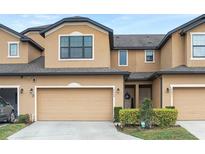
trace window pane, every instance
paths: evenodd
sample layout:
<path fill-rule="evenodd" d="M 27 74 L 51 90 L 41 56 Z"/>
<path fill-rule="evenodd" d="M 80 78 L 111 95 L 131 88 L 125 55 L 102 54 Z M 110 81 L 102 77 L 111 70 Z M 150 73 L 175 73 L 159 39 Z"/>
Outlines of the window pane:
<path fill-rule="evenodd" d="M 69 37 L 65 36 L 61 36 L 60 41 L 60 46 L 63 47 L 68 47 L 69 45 Z"/>
<path fill-rule="evenodd" d="M 193 35 L 193 39 L 192 42 L 193 40 L 193 45 L 205 45 L 205 35 L 201 34 L 195 34 Z"/>
<path fill-rule="evenodd" d="M 10 56 L 17 56 L 17 44 L 10 44 Z"/>
<path fill-rule="evenodd" d="M 70 48 L 70 58 L 83 58 L 83 52 L 82 48 Z"/>
<path fill-rule="evenodd" d="M 120 65 L 127 65 L 127 51 L 121 50 L 120 53 Z"/>
<path fill-rule="evenodd" d="M 81 36 L 71 36 L 70 39 L 70 46 L 73 47 L 82 47 L 83 43 L 83 37 Z"/>
<path fill-rule="evenodd" d="M 61 58 L 64 59 L 69 57 L 69 48 L 61 48 Z"/>
<path fill-rule="evenodd" d="M 205 47 L 193 47 L 193 57 L 205 57 Z"/>
<path fill-rule="evenodd" d="M 147 50 L 146 53 L 146 61 L 153 61 L 154 57 L 154 51 L 152 50 Z"/>
<path fill-rule="evenodd" d="M 92 48 L 84 48 L 84 57 L 87 58 L 92 58 Z"/>
<path fill-rule="evenodd" d="M 92 36 L 84 36 L 84 46 L 92 46 Z"/>

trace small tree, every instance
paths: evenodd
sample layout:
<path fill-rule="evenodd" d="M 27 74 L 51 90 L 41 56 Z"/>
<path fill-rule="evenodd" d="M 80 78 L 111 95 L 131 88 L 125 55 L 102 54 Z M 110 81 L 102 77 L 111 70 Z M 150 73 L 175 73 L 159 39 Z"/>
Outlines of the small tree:
<path fill-rule="evenodd" d="M 153 109 L 151 100 L 147 98 L 146 97 L 143 101 L 143 103 L 141 105 L 139 110 L 140 122 L 144 122 L 145 124 L 145 128 L 151 128 L 153 119 Z"/>

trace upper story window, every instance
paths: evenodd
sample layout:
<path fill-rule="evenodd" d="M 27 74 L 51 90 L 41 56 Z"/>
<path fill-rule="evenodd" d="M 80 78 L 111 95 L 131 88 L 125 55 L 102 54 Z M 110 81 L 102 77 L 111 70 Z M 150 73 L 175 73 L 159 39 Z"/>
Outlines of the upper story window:
<path fill-rule="evenodd" d="M 205 58 L 205 34 L 192 34 L 192 58 Z"/>
<path fill-rule="evenodd" d="M 121 66 L 128 66 L 128 51 L 126 50 L 119 50 L 118 55 L 118 65 Z"/>
<path fill-rule="evenodd" d="M 8 42 L 8 57 L 12 57 L 10 58 L 15 57 L 13 58 L 18 57 L 19 57 L 19 42 Z"/>
<path fill-rule="evenodd" d="M 155 61 L 155 56 L 154 52 L 155 54 L 154 50 L 145 50 L 145 62 L 148 63 L 154 63 Z"/>
<path fill-rule="evenodd" d="M 89 35 L 90 36 L 60 36 L 60 59 L 92 59 L 93 57 L 93 37 Z"/>

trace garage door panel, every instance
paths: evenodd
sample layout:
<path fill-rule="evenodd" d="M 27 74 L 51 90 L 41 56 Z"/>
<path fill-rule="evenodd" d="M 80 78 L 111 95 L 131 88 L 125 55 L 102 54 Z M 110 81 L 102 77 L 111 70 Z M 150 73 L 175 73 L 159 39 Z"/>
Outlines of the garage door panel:
<path fill-rule="evenodd" d="M 174 100 L 174 105 L 177 109 L 179 111 L 178 118 L 180 120 L 205 120 L 205 88 L 174 88 L 174 96 L 173 94 Z"/>
<path fill-rule="evenodd" d="M 38 120 L 112 120 L 112 89 L 38 89 L 38 93 L 37 100 L 38 103 L 37 108 L 38 113 L 37 111 Z"/>

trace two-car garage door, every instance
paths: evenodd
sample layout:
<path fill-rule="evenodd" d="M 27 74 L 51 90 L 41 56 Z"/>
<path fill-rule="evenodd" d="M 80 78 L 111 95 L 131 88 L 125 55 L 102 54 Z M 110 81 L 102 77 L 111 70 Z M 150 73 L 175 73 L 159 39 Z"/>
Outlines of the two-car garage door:
<path fill-rule="evenodd" d="M 174 88 L 173 99 L 173 103 L 179 113 L 178 116 L 178 120 L 205 120 L 205 88 L 203 87 L 185 87 L 181 88 L 177 87 L 178 88 Z"/>
<path fill-rule="evenodd" d="M 112 89 L 106 88 L 68 88 L 49 88 L 44 88 L 42 89 L 38 89 L 37 92 L 37 120 L 112 120 L 113 105 L 112 100 Z"/>

